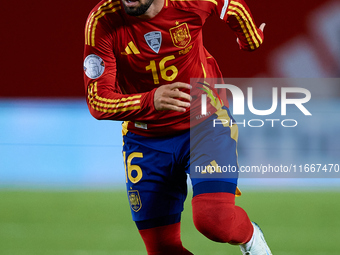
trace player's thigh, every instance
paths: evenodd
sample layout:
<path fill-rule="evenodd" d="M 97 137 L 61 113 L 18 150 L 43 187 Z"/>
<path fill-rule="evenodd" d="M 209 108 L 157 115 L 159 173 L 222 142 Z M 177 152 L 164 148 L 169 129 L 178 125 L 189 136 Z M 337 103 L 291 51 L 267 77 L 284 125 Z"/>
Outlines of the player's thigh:
<path fill-rule="evenodd" d="M 231 125 L 233 119 L 230 114 L 229 110 L 225 108 L 212 116 L 207 120 L 191 130 L 190 144 L 190 175 L 194 189 L 194 195 L 201 193 L 222 192 L 235 193 L 237 185 L 238 173 L 237 145 L 238 135 L 238 128 L 236 124 Z"/>
<path fill-rule="evenodd" d="M 173 150 L 171 144 L 173 141 L 161 138 L 157 139 L 153 138 L 148 138 L 128 133 L 124 138 L 123 152 L 126 175 L 126 186 L 132 215 L 134 221 L 142 221 L 179 213 L 183 210 L 183 204 L 187 193 L 185 169 L 178 169 L 175 160 Z"/>

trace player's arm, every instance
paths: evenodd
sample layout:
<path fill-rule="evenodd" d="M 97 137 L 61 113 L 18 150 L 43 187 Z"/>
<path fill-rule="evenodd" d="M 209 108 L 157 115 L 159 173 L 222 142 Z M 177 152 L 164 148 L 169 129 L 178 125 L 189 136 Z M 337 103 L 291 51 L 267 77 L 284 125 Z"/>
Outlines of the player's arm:
<path fill-rule="evenodd" d="M 149 92 L 144 93 L 128 94 L 122 93 L 116 78 L 116 59 L 113 50 L 113 34 L 108 24 L 102 20 L 95 22 L 90 15 L 86 25 L 85 32 L 84 67 L 84 79 L 87 103 L 91 114 L 97 119 L 124 120 L 128 120 L 132 121 L 137 120 L 141 121 L 155 118 L 158 110 L 173 110 L 183 112 L 190 105 L 186 102 L 184 102 L 179 98 L 189 100 L 190 96 L 178 89 L 188 89 L 190 85 L 182 83 L 178 83 L 162 86 Z M 126 74 L 133 75 L 127 71 Z"/>
<path fill-rule="evenodd" d="M 226 22 L 233 31 L 237 37 L 237 41 L 241 49 L 248 51 L 252 51 L 260 47 L 261 44 L 263 43 L 264 37 L 263 31 L 265 24 L 261 24 L 259 28 L 256 25 L 250 10 L 244 0 L 233 0 L 229 1 L 225 0 L 224 5 L 220 5 L 218 12 L 220 14 L 220 18 Z"/>
<path fill-rule="evenodd" d="M 98 19 L 93 18 L 96 14 L 89 15 L 86 25 L 85 32 L 84 65 L 84 79 L 87 104 L 91 114 L 97 119 L 126 120 L 133 120 L 137 118 L 142 118 L 143 115 L 147 115 L 154 110 L 152 100 L 154 91 L 146 93 L 128 94 L 123 94 L 117 82 L 116 75 L 116 59 L 113 50 L 113 34 L 108 23 L 105 21 L 105 17 Z"/>

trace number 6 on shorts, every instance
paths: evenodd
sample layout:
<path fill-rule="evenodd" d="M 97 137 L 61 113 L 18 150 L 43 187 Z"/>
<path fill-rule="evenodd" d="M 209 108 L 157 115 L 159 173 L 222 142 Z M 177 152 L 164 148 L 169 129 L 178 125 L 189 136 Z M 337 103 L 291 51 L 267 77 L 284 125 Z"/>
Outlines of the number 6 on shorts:
<path fill-rule="evenodd" d="M 127 159 L 126 158 L 126 152 L 124 151 L 123 150 L 124 164 L 126 176 L 126 183 L 128 182 L 128 178 L 134 184 L 140 181 L 143 175 L 142 170 L 139 165 L 132 165 L 131 162 L 133 158 L 143 158 L 143 153 L 138 152 L 134 152 L 129 155 Z M 137 172 L 134 178 L 132 175 L 132 172 L 135 171 Z"/>

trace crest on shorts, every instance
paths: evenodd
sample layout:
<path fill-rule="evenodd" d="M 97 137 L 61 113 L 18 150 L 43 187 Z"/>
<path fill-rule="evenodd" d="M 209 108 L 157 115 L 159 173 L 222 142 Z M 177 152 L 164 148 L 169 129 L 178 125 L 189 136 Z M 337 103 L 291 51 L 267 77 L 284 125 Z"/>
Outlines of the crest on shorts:
<path fill-rule="evenodd" d="M 153 31 L 144 35 L 144 37 L 148 45 L 154 52 L 158 53 L 160 49 L 162 41 L 162 37 L 161 32 L 157 31 Z"/>
<path fill-rule="evenodd" d="M 191 41 L 191 37 L 189 29 L 187 23 L 183 23 L 178 25 L 177 26 L 170 29 L 169 30 L 173 43 L 176 47 L 183 48 L 187 46 L 190 42 Z"/>
<path fill-rule="evenodd" d="M 137 212 L 141 209 L 142 205 L 140 197 L 138 190 L 129 190 L 128 193 L 129 201 L 131 209 L 135 212 Z"/>

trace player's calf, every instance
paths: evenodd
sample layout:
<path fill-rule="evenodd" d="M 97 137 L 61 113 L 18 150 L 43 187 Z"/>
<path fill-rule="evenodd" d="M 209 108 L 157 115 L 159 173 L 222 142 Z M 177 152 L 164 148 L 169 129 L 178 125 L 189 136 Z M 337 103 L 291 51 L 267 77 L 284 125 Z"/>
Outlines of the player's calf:
<path fill-rule="evenodd" d="M 157 227 L 147 229 L 139 230 L 139 232 L 145 244 L 147 251 L 148 255 L 194 255 L 184 248 L 181 241 L 180 234 L 180 223 L 176 223 L 174 224 Z"/>

